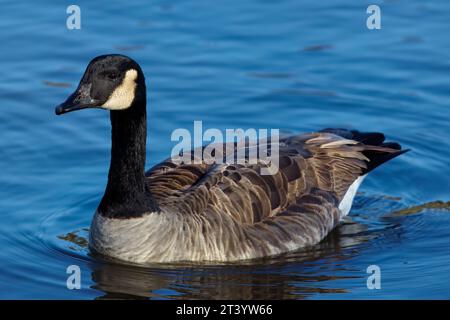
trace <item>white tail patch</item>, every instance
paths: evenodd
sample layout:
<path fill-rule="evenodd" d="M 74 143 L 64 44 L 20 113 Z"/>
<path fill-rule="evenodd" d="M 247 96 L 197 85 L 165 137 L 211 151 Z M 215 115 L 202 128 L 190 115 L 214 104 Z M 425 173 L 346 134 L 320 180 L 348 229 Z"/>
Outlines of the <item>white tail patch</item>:
<path fill-rule="evenodd" d="M 364 175 L 359 177 L 351 184 L 339 205 L 339 209 L 341 212 L 341 217 L 347 216 L 351 209 L 353 201 L 359 187 L 364 179 L 367 175 L 367 174 Z"/>
<path fill-rule="evenodd" d="M 126 109 L 130 107 L 134 99 L 136 86 L 137 72 L 135 69 L 129 69 L 126 73 L 124 78 L 122 82 L 113 92 L 108 99 L 102 106 L 103 108 L 111 110 L 119 110 Z"/>

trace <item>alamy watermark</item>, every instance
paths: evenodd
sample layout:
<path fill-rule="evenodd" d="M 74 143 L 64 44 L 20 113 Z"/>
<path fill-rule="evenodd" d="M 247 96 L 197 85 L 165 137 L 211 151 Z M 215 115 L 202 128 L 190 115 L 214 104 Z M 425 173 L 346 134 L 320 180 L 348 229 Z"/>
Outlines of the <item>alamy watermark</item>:
<path fill-rule="evenodd" d="M 80 289 L 81 289 L 81 270 L 79 266 L 77 265 L 71 265 L 67 267 L 66 272 L 69 275 L 66 281 L 66 285 L 69 290 Z"/>
<path fill-rule="evenodd" d="M 381 270 L 379 266 L 377 265 L 371 265 L 367 267 L 366 272 L 367 273 L 371 275 L 367 278 L 366 284 L 368 289 L 370 290 L 377 289 L 381 289 Z"/>
<path fill-rule="evenodd" d="M 81 29 L 81 8 L 77 5 L 71 4 L 66 9 L 66 13 L 70 15 L 66 18 L 66 25 L 67 29 L 72 30 L 77 29 Z M 366 13 L 371 15 L 366 19 L 366 25 L 368 29 L 373 30 L 377 30 L 381 29 L 381 8 L 377 5 L 372 5 L 367 6 Z"/>
<path fill-rule="evenodd" d="M 66 10 L 66 13 L 70 15 L 66 18 L 66 25 L 67 29 L 72 30 L 77 29 L 81 29 L 81 10 L 79 6 L 77 5 L 69 5 Z"/>
<path fill-rule="evenodd" d="M 372 30 L 377 29 L 377 30 L 381 29 L 381 10 L 379 6 L 377 5 L 369 5 L 366 11 L 366 12 L 371 15 L 368 17 L 366 21 L 366 25 L 369 30 Z"/>
<path fill-rule="evenodd" d="M 199 164 L 203 163 L 210 164 L 238 164 L 245 165 L 262 164 L 260 171 L 260 175 L 273 175 L 277 173 L 279 168 L 279 129 L 255 129 L 251 128 L 246 130 L 242 129 L 225 129 L 225 136 L 220 129 L 212 128 L 208 129 L 203 132 L 203 126 L 202 121 L 194 121 L 193 138 L 189 130 L 183 128 L 179 128 L 173 131 L 171 137 L 171 141 L 179 142 L 173 148 L 171 154 L 172 161 L 177 164 Z M 209 143 L 205 147 L 203 143 Z"/>

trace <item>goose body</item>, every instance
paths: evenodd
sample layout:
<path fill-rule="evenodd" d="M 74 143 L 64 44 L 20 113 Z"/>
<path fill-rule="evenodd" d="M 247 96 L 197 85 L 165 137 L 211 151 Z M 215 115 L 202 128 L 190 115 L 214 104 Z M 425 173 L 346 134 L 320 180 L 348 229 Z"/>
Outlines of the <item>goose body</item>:
<path fill-rule="evenodd" d="M 342 129 L 326 129 L 319 132 L 295 135 L 279 139 L 279 170 L 274 175 L 260 175 L 261 168 L 268 165 L 264 162 L 253 164 L 236 164 L 178 163 L 169 158 L 145 172 L 146 116 L 146 93 L 144 76 L 138 64 L 127 56 L 109 55 L 95 58 L 89 65 L 75 93 L 56 109 L 57 114 L 90 107 L 98 107 L 110 110 L 112 127 L 111 162 L 106 190 L 92 221 L 89 245 L 93 251 L 122 260 L 137 263 L 187 261 L 233 261 L 258 258 L 282 253 L 318 243 L 348 214 L 359 185 L 369 172 L 379 165 L 405 152 L 398 143 L 386 142 L 382 133 L 364 133 Z"/>

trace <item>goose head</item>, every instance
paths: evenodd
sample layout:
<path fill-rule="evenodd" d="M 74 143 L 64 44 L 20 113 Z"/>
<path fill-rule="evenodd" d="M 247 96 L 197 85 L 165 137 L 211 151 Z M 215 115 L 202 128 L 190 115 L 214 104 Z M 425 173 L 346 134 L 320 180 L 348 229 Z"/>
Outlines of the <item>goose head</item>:
<path fill-rule="evenodd" d="M 100 108 L 110 111 L 111 129 L 111 160 L 106 189 L 97 211 L 109 217 L 127 217 L 157 210 L 152 197 L 145 185 L 146 133 L 146 89 L 144 76 L 139 64 L 127 56 L 119 55 L 104 55 L 95 58 L 90 62 L 75 92 L 70 95 L 65 102 L 56 107 L 55 112 L 58 115 L 86 108 Z"/>
<path fill-rule="evenodd" d="M 126 56 L 122 55 L 103 55 L 95 58 L 90 62 L 75 92 L 68 97 L 66 101 L 55 108 L 55 114 L 59 115 L 73 111 L 88 108 L 99 108 L 114 111 L 135 108 L 142 103 L 145 107 L 146 92 L 144 75 L 138 63 Z"/>

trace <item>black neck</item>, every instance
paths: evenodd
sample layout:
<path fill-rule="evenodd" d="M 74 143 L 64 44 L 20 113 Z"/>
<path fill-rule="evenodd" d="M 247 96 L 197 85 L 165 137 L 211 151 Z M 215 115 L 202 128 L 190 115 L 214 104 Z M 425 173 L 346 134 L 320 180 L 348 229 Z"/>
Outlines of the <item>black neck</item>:
<path fill-rule="evenodd" d="M 128 218 L 140 216 L 147 212 L 155 211 L 155 204 L 145 184 L 146 137 L 146 106 L 145 99 L 139 99 L 128 108 L 124 110 L 111 111 L 110 116 L 112 128 L 112 139 L 111 160 L 106 189 L 98 210 L 102 215 L 117 218 Z"/>

